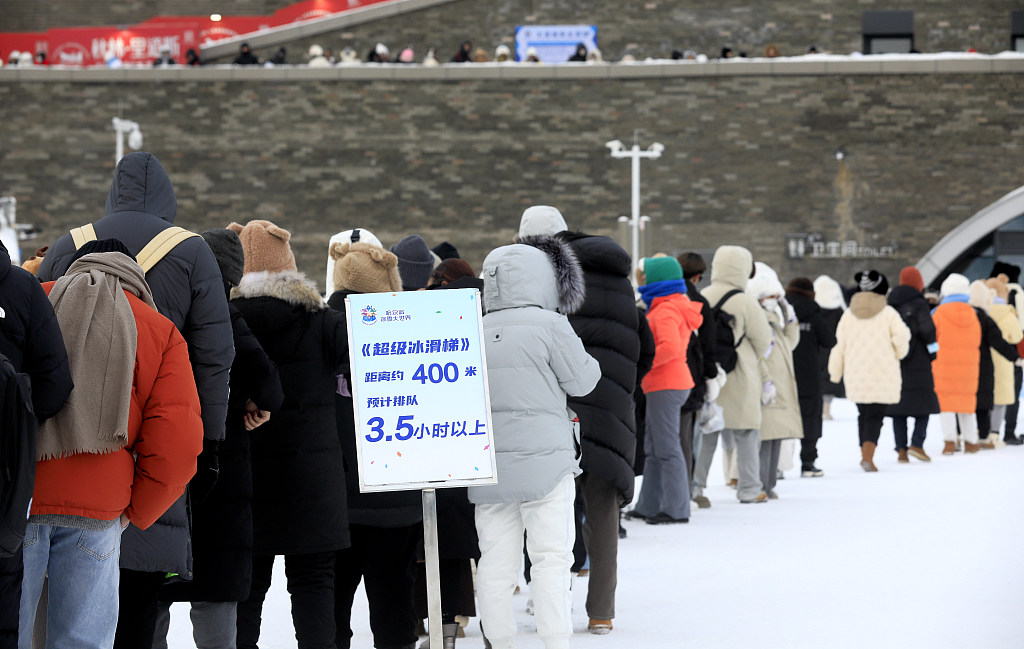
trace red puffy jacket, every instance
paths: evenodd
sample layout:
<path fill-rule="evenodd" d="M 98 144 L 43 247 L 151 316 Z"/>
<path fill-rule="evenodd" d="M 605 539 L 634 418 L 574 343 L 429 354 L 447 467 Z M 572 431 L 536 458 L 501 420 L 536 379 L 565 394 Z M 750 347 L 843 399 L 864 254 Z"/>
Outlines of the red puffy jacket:
<path fill-rule="evenodd" d="M 142 529 L 148 528 L 178 499 L 196 470 L 196 459 L 202 448 L 203 430 L 199 402 L 186 343 L 172 322 L 126 290 L 136 323 L 138 334 L 127 445 L 123 449 L 107 454 L 82 453 L 62 458 L 37 462 L 31 515 L 71 515 L 101 520 L 113 520 L 124 512 L 132 523 Z M 48 295 L 55 282 L 46 282 L 43 287 Z"/>
<path fill-rule="evenodd" d="M 645 393 L 663 390 L 691 390 L 695 385 L 687 363 L 687 348 L 693 331 L 697 329 L 703 321 L 700 303 L 690 301 L 687 296 L 679 293 L 653 298 L 647 316 L 647 320 L 655 340 L 655 356 L 652 368 L 642 380 L 642 388 Z"/>

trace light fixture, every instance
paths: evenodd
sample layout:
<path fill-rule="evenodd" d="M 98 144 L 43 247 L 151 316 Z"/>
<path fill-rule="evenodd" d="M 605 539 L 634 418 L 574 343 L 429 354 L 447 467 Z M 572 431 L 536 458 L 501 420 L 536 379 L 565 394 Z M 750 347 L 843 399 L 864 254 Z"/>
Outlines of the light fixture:
<path fill-rule="evenodd" d="M 222 15 L 218 13 L 214 13 L 210 15 L 210 20 L 214 22 L 218 22 L 222 20 Z"/>
<path fill-rule="evenodd" d="M 124 136 L 128 135 L 128 146 L 133 149 L 140 150 L 143 145 L 143 136 L 138 123 L 133 121 L 114 117 L 111 121 L 116 134 L 115 147 L 115 162 L 119 161 L 123 155 L 124 145 Z"/>
<path fill-rule="evenodd" d="M 621 151 L 625 148 L 623 144 L 620 140 L 613 140 L 605 143 L 605 146 L 610 149 L 613 153 Z"/>
<path fill-rule="evenodd" d="M 845 150 L 842 148 L 840 148 L 836 150 L 835 155 L 837 161 L 841 161 L 845 158 L 846 154 Z"/>

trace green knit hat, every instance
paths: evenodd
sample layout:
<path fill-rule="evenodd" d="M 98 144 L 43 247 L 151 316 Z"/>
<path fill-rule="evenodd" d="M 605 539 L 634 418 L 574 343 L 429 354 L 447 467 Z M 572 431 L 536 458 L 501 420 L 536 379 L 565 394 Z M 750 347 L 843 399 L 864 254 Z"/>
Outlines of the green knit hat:
<path fill-rule="evenodd" d="M 650 284 L 661 281 L 668 280 L 682 280 L 682 269 L 678 261 L 673 257 L 661 257 L 645 258 L 643 261 L 643 266 L 646 283 Z"/>

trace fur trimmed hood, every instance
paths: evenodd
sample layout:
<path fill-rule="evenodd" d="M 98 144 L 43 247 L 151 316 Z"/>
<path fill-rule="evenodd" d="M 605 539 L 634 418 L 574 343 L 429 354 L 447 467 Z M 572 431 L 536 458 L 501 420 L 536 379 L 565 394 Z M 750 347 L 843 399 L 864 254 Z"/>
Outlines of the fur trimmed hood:
<path fill-rule="evenodd" d="M 230 299 L 266 297 L 279 299 L 289 304 L 302 307 L 310 313 L 326 309 L 327 305 L 314 284 L 302 273 L 295 271 L 283 271 L 271 273 L 266 271 L 245 273 L 239 285 L 231 290 Z"/>
<path fill-rule="evenodd" d="M 551 237 L 537 236 L 524 238 L 522 243 L 497 248 L 488 255 L 484 262 L 482 276 L 485 282 L 484 301 L 489 312 L 510 308 L 536 306 L 568 315 L 576 312 L 583 304 L 585 297 L 585 286 L 583 272 L 569 244 Z"/>

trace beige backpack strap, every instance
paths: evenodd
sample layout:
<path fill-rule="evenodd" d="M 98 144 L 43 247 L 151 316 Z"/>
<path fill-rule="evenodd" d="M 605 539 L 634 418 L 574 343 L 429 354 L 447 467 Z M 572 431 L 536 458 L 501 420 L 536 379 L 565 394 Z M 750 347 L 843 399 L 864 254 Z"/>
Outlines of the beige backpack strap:
<path fill-rule="evenodd" d="M 183 241 L 192 237 L 198 237 L 199 235 L 176 226 L 172 226 L 160 232 L 142 249 L 136 257 L 138 263 L 145 273 L 155 266 L 161 259 Z"/>
<path fill-rule="evenodd" d="M 81 248 L 85 243 L 98 239 L 92 223 L 70 230 L 76 250 Z"/>

